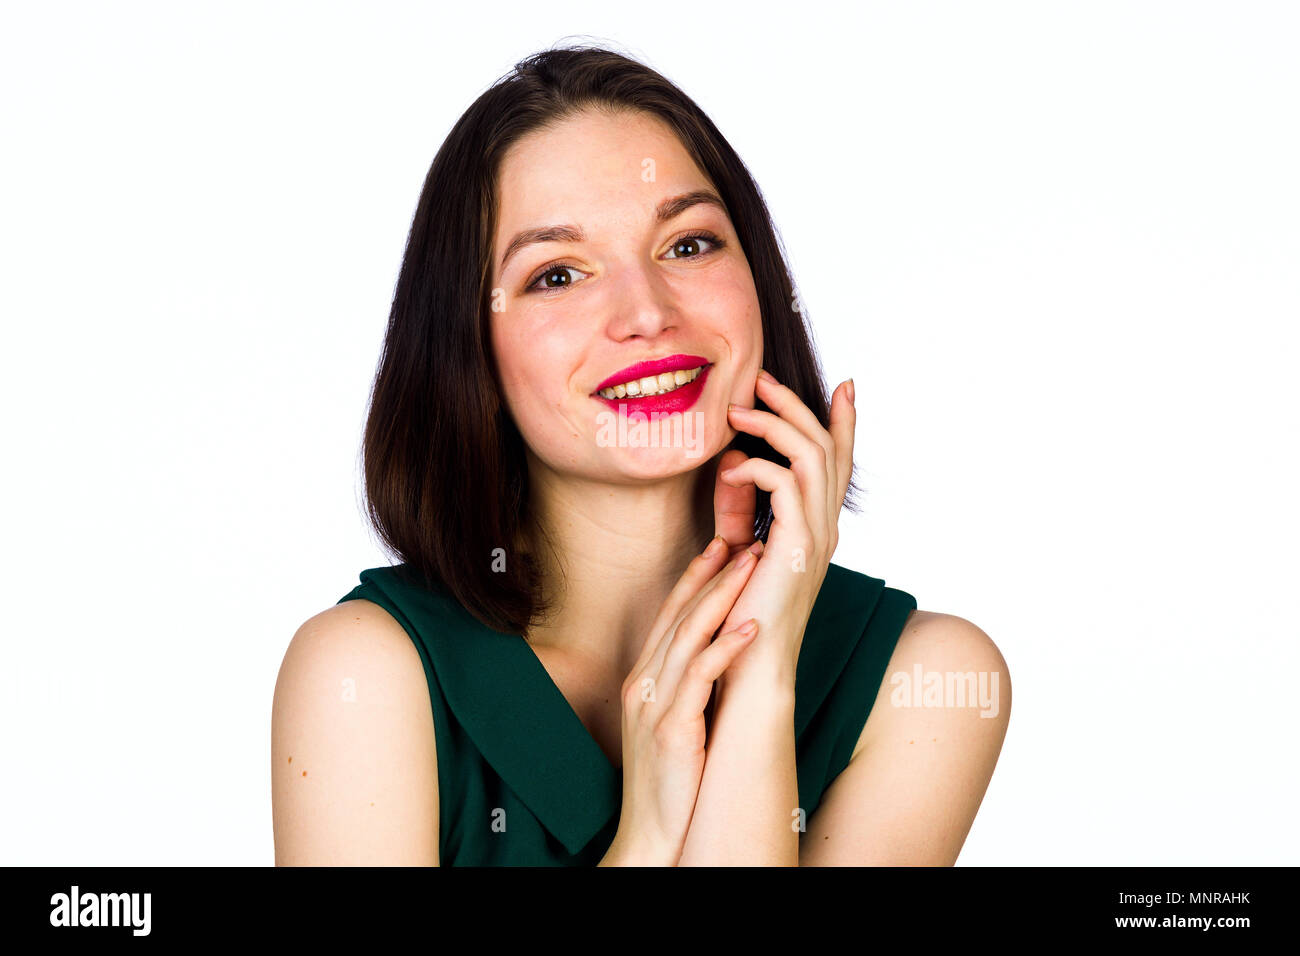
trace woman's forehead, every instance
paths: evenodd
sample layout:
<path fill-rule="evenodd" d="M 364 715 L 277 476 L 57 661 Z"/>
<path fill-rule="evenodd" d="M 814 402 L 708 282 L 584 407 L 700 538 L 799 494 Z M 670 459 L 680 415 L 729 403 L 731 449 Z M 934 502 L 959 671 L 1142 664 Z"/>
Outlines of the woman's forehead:
<path fill-rule="evenodd" d="M 583 117 L 563 126 L 529 135 L 511 150 L 502 165 L 494 242 L 494 270 L 503 271 L 508 252 L 517 251 L 520 238 L 550 231 L 560 240 L 577 241 L 591 239 L 604 230 L 639 229 L 657 224 L 663 203 L 688 192 L 715 191 L 668 126 L 657 119 L 640 115 Z"/>
<path fill-rule="evenodd" d="M 644 114 L 611 115 L 574 116 L 553 127 L 527 134 L 507 151 L 498 176 L 502 220 L 553 216 L 581 204 L 596 207 L 628 197 L 640 197 L 651 206 L 658 200 L 657 182 L 689 189 L 703 185 L 701 173 L 671 128 L 655 117 Z M 552 208 L 563 201 L 566 210 Z M 519 222 L 520 226 L 542 224 Z"/>

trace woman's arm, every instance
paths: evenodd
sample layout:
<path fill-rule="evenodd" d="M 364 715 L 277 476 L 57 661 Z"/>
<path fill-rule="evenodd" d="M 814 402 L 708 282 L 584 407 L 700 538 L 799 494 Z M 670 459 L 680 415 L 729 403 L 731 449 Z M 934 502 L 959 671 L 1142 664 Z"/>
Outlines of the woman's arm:
<path fill-rule="evenodd" d="M 750 866 L 799 866 L 798 794 L 794 729 L 794 676 L 790 669 L 767 660 L 755 660 L 740 680 L 721 679 L 703 776 L 679 866 L 745 865 Z"/>
<path fill-rule="evenodd" d="M 800 842 L 800 866 L 849 865 L 951 865 L 956 861 L 991 779 L 1007 729 L 1011 706 L 1011 683 L 1006 662 L 989 636 L 969 621 L 952 615 L 915 611 L 901 635 L 850 764 L 832 781 Z M 927 698 L 915 682 L 915 675 L 942 674 L 944 690 Z"/>
<path fill-rule="evenodd" d="M 438 865 L 439 803 L 436 750 L 430 698 L 422 663 L 407 633 L 386 611 L 365 599 L 340 603 L 304 622 L 292 639 L 277 677 L 272 712 L 272 800 L 276 865 Z"/>
<path fill-rule="evenodd" d="M 760 369 L 754 393 L 772 408 L 771 413 L 733 404 L 727 413 L 737 429 L 762 438 L 791 462 L 789 468 L 729 449 L 715 477 L 715 526 L 734 545 L 746 545 L 752 524 L 754 492 L 759 487 L 770 493 L 774 519 L 759 564 L 723 628 L 752 616 L 760 622 L 759 638 L 718 680 L 715 712 L 698 796 L 679 865 L 797 865 L 803 811 L 799 808 L 794 727 L 795 672 L 804 633 L 838 541 L 838 520 L 851 474 L 855 416 L 851 379 L 832 394 L 829 431 L 795 393 Z"/>

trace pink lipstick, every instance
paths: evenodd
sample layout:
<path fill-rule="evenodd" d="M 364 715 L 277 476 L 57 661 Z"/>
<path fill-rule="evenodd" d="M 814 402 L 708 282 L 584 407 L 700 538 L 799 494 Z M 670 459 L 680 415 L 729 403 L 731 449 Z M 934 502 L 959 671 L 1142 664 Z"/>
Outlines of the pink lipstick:
<path fill-rule="evenodd" d="M 609 376 L 594 391 L 591 396 L 623 414 L 640 412 L 648 416 L 656 413 L 664 415 L 687 410 L 696 403 L 702 393 L 711 365 L 703 356 L 677 354 L 661 359 L 637 363 Z M 639 391 L 643 380 L 680 371 L 686 372 L 699 368 L 699 372 L 693 380 L 680 385 L 675 384 L 663 394 L 627 394 L 623 397 L 610 397 L 600 394 L 602 390 L 611 389 L 618 385 L 626 386 L 630 382 L 636 382 Z"/>

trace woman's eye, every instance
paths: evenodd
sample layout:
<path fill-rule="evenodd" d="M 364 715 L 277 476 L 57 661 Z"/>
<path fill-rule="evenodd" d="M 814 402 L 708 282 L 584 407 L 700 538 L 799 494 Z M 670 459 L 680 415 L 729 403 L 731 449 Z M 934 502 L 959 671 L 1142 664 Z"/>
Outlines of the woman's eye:
<path fill-rule="evenodd" d="M 563 290 L 581 280 L 569 278 L 568 273 L 582 273 L 577 268 L 561 264 L 546 267 L 529 282 L 526 288 L 526 292 L 539 292 L 544 294 Z M 726 244 L 723 240 L 712 235 L 696 235 L 683 237 L 675 242 L 665 258 L 676 259 L 693 259 L 716 252 Z M 701 252 L 701 242 L 708 248 Z"/>
<path fill-rule="evenodd" d="M 699 250 L 699 243 L 703 243 L 714 246 L 721 246 L 720 241 L 706 236 L 688 236 L 678 240 L 669 252 L 675 253 L 668 258 L 692 258 L 702 254 Z"/>
<path fill-rule="evenodd" d="M 563 289 L 573 284 L 574 280 L 568 278 L 565 273 L 578 272 L 575 268 L 562 265 L 547 267 L 529 286 L 529 290 L 545 291 Z M 561 281 L 552 283 L 551 279 L 557 279 Z M 541 288 L 537 287 L 541 284 Z"/>

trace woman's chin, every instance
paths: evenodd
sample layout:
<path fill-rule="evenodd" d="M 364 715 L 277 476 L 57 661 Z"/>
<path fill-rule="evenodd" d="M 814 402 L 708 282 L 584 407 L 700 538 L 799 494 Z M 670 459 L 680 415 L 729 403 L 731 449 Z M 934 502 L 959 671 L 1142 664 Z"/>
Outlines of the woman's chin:
<path fill-rule="evenodd" d="M 639 415 L 627 416 L 603 415 L 592 438 L 596 447 L 609 452 L 611 458 L 652 468 L 663 466 L 689 467 L 708 457 L 712 445 L 731 438 L 729 425 L 721 429 L 702 410 L 648 418 Z"/>
<path fill-rule="evenodd" d="M 617 473 L 644 479 L 663 478 L 692 471 L 707 462 L 718 449 L 713 446 L 718 443 L 701 440 L 680 446 L 640 447 L 622 447 L 603 450 L 608 467 Z"/>

